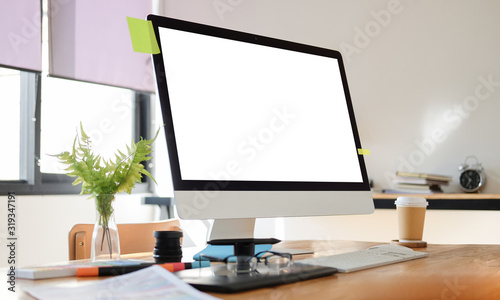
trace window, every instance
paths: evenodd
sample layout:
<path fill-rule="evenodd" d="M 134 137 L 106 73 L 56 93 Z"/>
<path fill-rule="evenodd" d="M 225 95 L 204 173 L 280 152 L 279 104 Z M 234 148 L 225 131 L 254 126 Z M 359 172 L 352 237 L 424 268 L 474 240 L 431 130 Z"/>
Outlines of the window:
<path fill-rule="evenodd" d="M 150 95 L 120 88 L 53 78 L 40 78 L 40 74 L 6 69 L 2 68 L 0 72 L 0 89 L 3 95 L 0 104 L 0 111 L 4 112 L 0 121 L 0 139 L 5 142 L 0 150 L 0 193 L 14 192 L 18 194 L 53 194 L 76 193 L 80 192 L 80 187 L 71 185 L 73 179 L 63 174 L 63 166 L 51 155 L 66 151 L 70 151 L 81 121 L 87 133 L 93 138 L 96 152 L 109 158 L 119 149 L 123 151 L 132 139 L 136 141 L 141 137 L 150 138 L 148 121 L 150 114 Z M 141 192 L 148 191 L 147 183 L 138 186 L 134 191 Z"/>
<path fill-rule="evenodd" d="M 0 180 L 20 180 L 20 153 L 21 149 L 20 140 L 20 119 L 21 115 L 20 108 L 21 104 L 20 100 L 21 98 L 20 94 L 21 90 L 20 86 L 21 78 L 20 71 L 4 68 L 0 68 L 0 90 L 2 93 L 0 104 L 0 110 L 2 113 L 0 120 L 0 139 L 2 142 L 2 147 L 0 151 Z"/>
<path fill-rule="evenodd" d="M 70 151 L 81 121 L 86 133 L 93 139 L 93 150 L 105 159 L 113 158 L 117 148 L 126 153 L 126 147 L 134 137 L 134 92 L 126 89 L 54 78 L 43 78 L 42 83 L 42 103 L 41 108 L 42 118 L 41 123 L 40 168 L 42 173 L 63 174 L 65 166 L 60 164 L 57 159 L 51 155 L 57 154 L 63 151 Z"/>
<path fill-rule="evenodd" d="M 81 187 L 70 185 L 74 179 L 64 175 L 63 165 L 50 155 L 65 151 L 70 151 L 81 121 L 85 130 L 93 139 L 95 152 L 106 158 L 112 158 L 117 149 L 126 151 L 126 145 L 130 145 L 131 140 L 137 141 L 140 137 L 151 138 L 149 125 L 151 93 L 139 92 L 130 89 L 57 78 L 48 76 L 48 26 L 47 9 L 48 1 L 42 1 L 43 11 L 41 20 L 42 28 L 42 72 L 30 72 L 0 67 L 0 111 L 4 113 L 0 119 L 0 138 L 2 142 L 0 150 L 0 193 L 14 192 L 18 194 L 54 194 L 79 193 Z M 146 182 L 135 186 L 134 192 L 146 192 L 150 185 Z"/>

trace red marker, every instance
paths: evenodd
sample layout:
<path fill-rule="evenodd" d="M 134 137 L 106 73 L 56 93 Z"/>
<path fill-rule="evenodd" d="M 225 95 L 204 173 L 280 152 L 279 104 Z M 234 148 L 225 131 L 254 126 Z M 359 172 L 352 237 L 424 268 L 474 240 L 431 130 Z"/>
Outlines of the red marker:
<path fill-rule="evenodd" d="M 181 270 L 197 268 L 207 267 L 211 266 L 209 261 L 196 261 L 198 262 L 186 263 L 179 262 L 175 263 L 155 264 L 147 264 L 134 265 L 122 266 L 109 266 L 97 267 L 77 268 L 77 277 L 107 276 L 121 275 L 132 272 L 149 267 L 153 265 L 156 265 L 164 268 L 171 272 L 175 272 Z"/>

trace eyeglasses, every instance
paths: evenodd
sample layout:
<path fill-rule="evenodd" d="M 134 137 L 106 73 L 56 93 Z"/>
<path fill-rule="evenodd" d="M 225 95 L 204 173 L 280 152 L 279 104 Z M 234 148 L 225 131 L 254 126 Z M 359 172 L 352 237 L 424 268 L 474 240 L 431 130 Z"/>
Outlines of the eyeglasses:
<path fill-rule="evenodd" d="M 292 262 L 292 255 L 288 253 L 283 253 L 271 251 L 262 251 L 253 256 L 234 256 L 236 255 L 229 256 L 222 260 L 226 265 L 228 270 L 235 273 L 248 273 L 255 272 L 259 273 L 259 269 L 258 266 L 264 265 L 268 271 L 278 271 L 283 270 L 290 267 Z"/>

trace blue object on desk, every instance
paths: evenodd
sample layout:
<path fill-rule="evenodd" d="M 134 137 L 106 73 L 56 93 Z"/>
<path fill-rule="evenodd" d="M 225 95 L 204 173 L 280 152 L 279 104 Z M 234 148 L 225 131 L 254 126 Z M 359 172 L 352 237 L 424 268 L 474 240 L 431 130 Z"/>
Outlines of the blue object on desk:
<path fill-rule="evenodd" d="M 207 247 L 198 253 L 193 256 L 193 260 L 200 260 L 200 255 L 204 255 L 216 258 L 221 259 L 221 260 L 229 256 L 234 255 L 234 245 L 207 245 Z M 256 244 L 255 247 L 255 254 L 262 251 L 268 251 L 272 249 L 272 245 L 268 244 Z"/>

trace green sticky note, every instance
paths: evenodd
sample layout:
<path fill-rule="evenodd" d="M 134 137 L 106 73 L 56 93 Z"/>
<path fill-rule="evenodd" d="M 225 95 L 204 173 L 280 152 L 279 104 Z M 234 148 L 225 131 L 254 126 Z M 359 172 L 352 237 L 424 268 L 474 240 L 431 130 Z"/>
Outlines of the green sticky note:
<path fill-rule="evenodd" d="M 127 17 L 127 21 L 134 51 L 137 52 L 152 54 L 156 54 L 160 53 L 159 47 L 157 42 L 152 23 L 150 20 L 144 20 L 135 18 Z"/>

